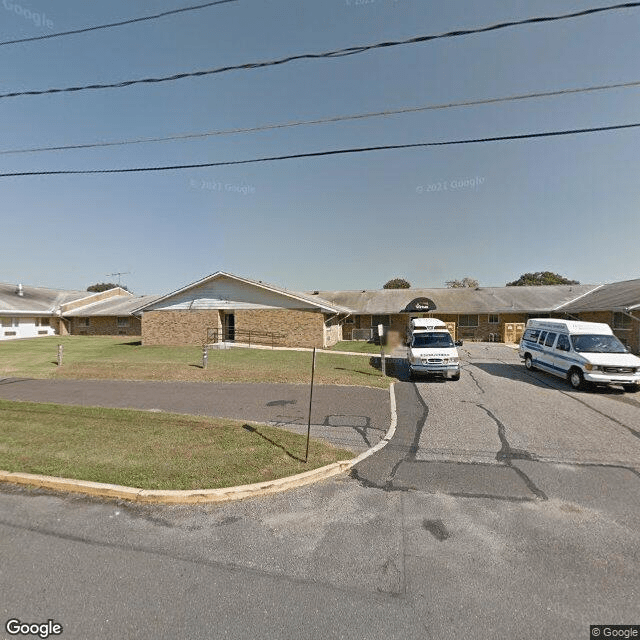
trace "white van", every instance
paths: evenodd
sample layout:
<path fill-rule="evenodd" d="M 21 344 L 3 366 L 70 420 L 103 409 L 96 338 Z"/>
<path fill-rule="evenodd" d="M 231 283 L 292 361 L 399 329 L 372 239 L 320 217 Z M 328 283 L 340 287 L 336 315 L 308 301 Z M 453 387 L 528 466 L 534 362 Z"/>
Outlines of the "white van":
<path fill-rule="evenodd" d="M 411 321 L 408 337 L 408 359 L 410 378 L 413 379 L 416 374 L 437 374 L 453 380 L 460 380 L 460 363 L 456 345 L 462 345 L 461 341 L 455 344 L 444 322 L 434 318 L 416 318 Z"/>
<path fill-rule="evenodd" d="M 525 367 L 530 370 L 537 368 L 567 379 L 574 389 L 584 388 L 588 383 L 607 384 L 621 384 L 626 392 L 640 392 L 640 359 L 629 352 L 613 333 L 608 324 L 554 319 L 531 319 L 527 323 L 519 348 L 519 355 L 524 359 Z"/>

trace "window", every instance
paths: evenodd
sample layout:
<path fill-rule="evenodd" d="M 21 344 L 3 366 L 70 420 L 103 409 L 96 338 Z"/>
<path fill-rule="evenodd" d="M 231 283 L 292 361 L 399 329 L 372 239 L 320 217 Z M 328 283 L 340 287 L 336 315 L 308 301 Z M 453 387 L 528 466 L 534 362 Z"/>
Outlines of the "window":
<path fill-rule="evenodd" d="M 120 328 L 124 328 L 129 327 L 129 318 L 127 317 L 118 317 L 117 320 L 117 327 Z"/>
<path fill-rule="evenodd" d="M 351 325 L 355 323 L 355 319 L 354 316 L 350 316 L 346 318 L 345 317 L 344 324 L 347 325 Z"/>
<path fill-rule="evenodd" d="M 523 339 L 535 342 L 537 341 L 540 334 L 540 330 L 534 329 L 527 329 L 524 334 Z"/>
<path fill-rule="evenodd" d="M 80 327 L 89 327 L 90 325 L 90 319 L 91 318 L 88 317 L 84 318 L 76 318 L 77 324 Z"/>
<path fill-rule="evenodd" d="M 20 319 L 16 318 L 2 317 L 2 327 L 10 328 L 13 327 L 18 327 L 19 325 L 19 320 Z"/>
<path fill-rule="evenodd" d="M 545 346 L 549 347 L 553 346 L 553 344 L 557 335 L 557 333 L 553 332 L 549 332 L 545 341 Z"/>
<path fill-rule="evenodd" d="M 539 345 L 543 345 L 546 338 L 548 332 L 544 331 L 542 331 L 538 340 Z"/>
<path fill-rule="evenodd" d="M 627 315 L 621 312 L 613 312 L 613 328 L 621 330 L 627 330 L 631 329 L 631 318 Z"/>
<path fill-rule="evenodd" d="M 499 315 L 497 314 L 489 314 L 488 319 L 488 323 L 491 324 L 499 324 Z"/>
<path fill-rule="evenodd" d="M 458 315 L 458 323 L 459 327 L 477 327 L 479 323 L 477 314 L 473 315 Z"/>
<path fill-rule="evenodd" d="M 556 349 L 562 351 L 566 351 L 566 352 L 570 351 L 570 345 L 568 336 L 564 335 L 560 334 L 562 335 L 559 335 L 558 340 L 556 345 Z"/>
<path fill-rule="evenodd" d="M 371 315 L 371 327 L 376 329 L 379 324 L 386 326 L 390 325 L 390 319 L 389 315 Z"/>
<path fill-rule="evenodd" d="M 45 327 L 50 325 L 50 319 L 46 317 L 42 318 L 43 317 L 39 318 L 35 318 L 35 326 L 37 327 L 41 326 Z"/>

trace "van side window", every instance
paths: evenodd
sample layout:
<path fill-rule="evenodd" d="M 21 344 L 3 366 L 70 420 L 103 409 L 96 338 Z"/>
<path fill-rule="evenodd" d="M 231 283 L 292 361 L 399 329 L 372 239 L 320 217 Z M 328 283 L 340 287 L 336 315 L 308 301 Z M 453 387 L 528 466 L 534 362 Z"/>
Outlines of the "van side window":
<path fill-rule="evenodd" d="M 570 345 L 569 340 L 567 336 L 561 334 L 558 338 L 557 345 L 556 343 L 556 348 L 557 350 L 566 351 L 570 351 Z"/>
<path fill-rule="evenodd" d="M 527 329 L 523 338 L 530 341 L 536 342 L 539 336 L 540 332 L 540 330 L 534 329 Z"/>
<path fill-rule="evenodd" d="M 550 347 L 552 346 L 554 342 L 557 335 L 557 333 L 553 332 L 549 332 L 545 341 L 545 346 Z"/>
<path fill-rule="evenodd" d="M 538 340 L 538 343 L 543 346 L 548 332 L 544 331 L 542 331 Z"/>

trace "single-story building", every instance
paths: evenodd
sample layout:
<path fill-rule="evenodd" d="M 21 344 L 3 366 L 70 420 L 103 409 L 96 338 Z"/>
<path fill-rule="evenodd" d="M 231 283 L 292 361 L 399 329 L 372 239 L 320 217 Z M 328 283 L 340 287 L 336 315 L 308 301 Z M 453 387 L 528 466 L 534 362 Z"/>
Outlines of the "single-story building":
<path fill-rule="evenodd" d="M 134 313 L 142 313 L 142 345 L 163 344 L 169 345 L 206 344 L 228 341 L 294 347 L 328 347 L 342 339 L 342 322 L 352 311 L 324 300 L 320 297 L 293 291 L 220 271 L 137 308 Z"/>
<path fill-rule="evenodd" d="M 141 321 L 139 316 L 132 315 L 131 311 L 143 303 L 149 302 L 157 296 L 136 296 L 119 287 L 102 292 L 73 291 L 21 285 L 0 284 L 0 340 L 39 337 L 51 335 L 128 335 L 139 336 L 141 332 Z"/>
<path fill-rule="evenodd" d="M 377 335 L 377 326 L 382 325 L 390 342 L 402 340 L 412 317 L 436 317 L 445 321 L 456 339 L 510 342 L 518 342 L 528 319 L 535 317 L 554 317 L 606 322 L 632 351 L 640 353 L 640 279 L 601 285 L 555 285 L 549 286 L 406 289 L 298 292 L 220 271 L 163 296 L 135 296 L 120 288 L 94 294 L 14 285 L 0 285 L 0 339 L 6 339 L 56 334 L 142 336 L 143 345 L 201 345 L 231 341 L 242 343 L 295 347 L 328 347 L 343 339 L 371 340 Z"/>

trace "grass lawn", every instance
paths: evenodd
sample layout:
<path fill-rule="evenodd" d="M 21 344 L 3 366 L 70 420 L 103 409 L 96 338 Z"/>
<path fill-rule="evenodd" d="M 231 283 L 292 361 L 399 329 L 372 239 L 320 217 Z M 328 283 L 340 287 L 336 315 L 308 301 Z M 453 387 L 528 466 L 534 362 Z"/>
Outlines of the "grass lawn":
<path fill-rule="evenodd" d="M 54 336 L 41 338 L 0 342 L 0 377 L 155 380 L 301 383 L 309 383 L 311 371 L 311 352 L 305 352 L 239 348 L 209 351 L 208 369 L 202 369 L 202 351 L 200 347 L 142 346 L 131 337 Z M 319 384 L 336 384 L 370 386 L 387 388 L 391 382 L 361 356 L 350 356 L 337 353 L 316 353 L 315 382 Z M 62 344 L 64 348 L 63 367 L 56 367 L 57 344 Z"/>
<path fill-rule="evenodd" d="M 378 345 L 364 341 L 342 341 L 329 348 L 333 351 L 341 351 L 365 353 L 380 354 L 380 345 Z"/>
<path fill-rule="evenodd" d="M 307 437 L 275 428 L 229 420 L 127 410 L 79 407 L 0 400 L 0 469 L 13 472 L 26 472 L 152 489 L 186 489 L 219 488 L 271 480 L 303 472 L 338 461 L 352 458 L 354 454 L 317 441 L 311 440 L 308 463 L 303 463 Z"/>

